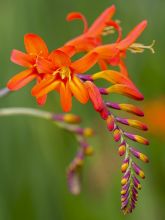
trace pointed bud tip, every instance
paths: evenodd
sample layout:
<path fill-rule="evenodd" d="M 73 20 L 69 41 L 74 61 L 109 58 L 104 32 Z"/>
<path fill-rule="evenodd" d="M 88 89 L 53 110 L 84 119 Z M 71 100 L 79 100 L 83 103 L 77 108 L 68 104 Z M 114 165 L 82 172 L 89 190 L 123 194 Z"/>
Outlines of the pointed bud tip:
<path fill-rule="evenodd" d="M 146 19 L 142 21 L 141 23 L 145 28 L 148 24 L 148 21 Z"/>
<path fill-rule="evenodd" d="M 143 179 L 145 179 L 145 175 L 143 171 L 140 171 L 139 176 Z"/>
<path fill-rule="evenodd" d="M 137 99 L 137 100 L 141 101 L 145 100 L 144 99 L 143 93 L 142 95 L 138 90 Z"/>
<path fill-rule="evenodd" d="M 144 131 L 148 131 L 148 126 L 147 125 L 143 125 L 143 129 Z"/>
<path fill-rule="evenodd" d="M 116 6 L 114 4 L 110 6 L 109 9 L 113 10 L 114 12 L 116 10 Z"/>

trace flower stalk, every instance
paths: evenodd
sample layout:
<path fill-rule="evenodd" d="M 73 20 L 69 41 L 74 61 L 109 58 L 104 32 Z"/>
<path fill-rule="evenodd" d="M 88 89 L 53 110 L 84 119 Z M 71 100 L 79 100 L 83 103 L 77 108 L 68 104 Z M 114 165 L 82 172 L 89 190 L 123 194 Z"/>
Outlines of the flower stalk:
<path fill-rule="evenodd" d="M 44 119 L 51 121 L 58 126 L 58 127 L 66 130 L 74 135 L 78 143 L 79 147 L 78 151 L 75 157 L 69 166 L 67 172 L 67 177 L 69 190 L 74 194 L 76 195 L 80 193 L 81 188 L 80 181 L 80 175 L 82 166 L 84 162 L 85 157 L 93 154 L 93 149 L 90 145 L 87 140 L 87 138 L 92 136 L 94 134 L 93 129 L 86 127 L 88 128 L 83 128 L 79 126 L 80 121 L 80 117 L 76 115 L 67 113 L 65 114 L 57 114 L 46 111 L 41 110 L 32 108 L 16 107 L 9 107 L 7 108 L 0 108 L 0 117 L 10 116 L 21 115 L 31 116 Z"/>

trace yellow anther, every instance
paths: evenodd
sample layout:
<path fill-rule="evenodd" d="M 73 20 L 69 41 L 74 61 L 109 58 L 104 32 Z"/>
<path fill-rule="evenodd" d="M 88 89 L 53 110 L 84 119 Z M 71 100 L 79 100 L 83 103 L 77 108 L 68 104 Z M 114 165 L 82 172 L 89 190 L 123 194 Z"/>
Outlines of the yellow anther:
<path fill-rule="evenodd" d="M 133 53 L 143 53 L 145 49 L 149 49 L 154 55 L 155 52 L 153 47 L 155 44 L 155 40 L 153 40 L 152 44 L 146 46 L 140 43 L 133 43 L 128 49 Z"/>
<path fill-rule="evenodd" d="M 106 26 L 103 31 L 102 34 L 102 36 L 106 36 L 110 34 L 114 34 L 115 32 L 114 27 L 110 26 Z"/>
<path fill-rule="evenodd" d="M 59 74 L 60 69 L 56 69 L 58 70 L 54 71 L 52 75 L 55 76 L 58 72 Z"/>
<path fill-rule="evenodd" d="M 115 28 L 112 26 L 106 26 L 103 31 L 102 34 L 102 36 L 107 36 L 108 35 L 116 33 L 115 32 Z M 122 22 L 119 20 L 115 20 L 116 23 L 119 24 Z"/>
<path fill-rule="evenodd" d="M 59 71 L 60 75 L 62 79 L 69 78 L 67 79 L 71 80 L 71 72 L 69 67 L 62 67 Z"/>
<path fill-rule="evenodd" d="M 53 72 L 54 77 L 57 73 L 59 73 L 62 80 L 66 78 L 69 78 L 67 79 L 71 80 L 71 71 L 69 67 L 64 67 L 66 66 L 59 68 Z"/>

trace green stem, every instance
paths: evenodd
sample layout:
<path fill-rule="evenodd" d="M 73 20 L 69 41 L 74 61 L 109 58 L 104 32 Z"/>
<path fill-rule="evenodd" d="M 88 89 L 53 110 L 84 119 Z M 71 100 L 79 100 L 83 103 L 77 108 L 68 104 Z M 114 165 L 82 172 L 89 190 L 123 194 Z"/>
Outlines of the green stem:
<path fill-rule="evenodd" d="M 54 114 L 46 111 L 44 111 L 31 108 L 17 107 L 10 107 L 8 108 L 1 108 L 0 111 L 0 116 L 5 116 L 20 115 L 28 115 L 38 117 L 40 118 L 51 119 L 53 115 Z"/>
<path fill-rule="evenodd" d="M 74 133 L 78 127 L 78 125 L 75 125 L 69 124 L 63 121 L 58 121 L 58 119 L 56 120 L 54 116 L 56 116 L 56 118 L 61 115 L 56 114 L 46 111 L 31 108 L 17 107 L 10 107 L 8 108 L 0 108 L 0 117 L 3 116 L 23 115 L 32 116 L 49 120 L 51 120 L 59 127 L 69 131 L 70 132 Z"/>

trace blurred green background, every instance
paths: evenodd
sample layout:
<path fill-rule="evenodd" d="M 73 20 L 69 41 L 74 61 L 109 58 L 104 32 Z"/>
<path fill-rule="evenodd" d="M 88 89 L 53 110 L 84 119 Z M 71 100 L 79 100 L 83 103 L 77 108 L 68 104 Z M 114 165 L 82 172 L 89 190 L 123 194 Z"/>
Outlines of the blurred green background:
<path fill-rule="evenodd" d="M 70 194 L 67 189 L 65 171 L 67 166 L 74 156 L 77 148 L 77 144 L 72 135 L 56 127 L 53 123 L 39 119 L 29 117 L 17 116 L 6 118 L 0 118 L 0 220 L 77 220 L 106 220 L 127 219 L 136 220 L 143 219 L 148 220 L 165 219 L 164 211 L 165 199 L 165 156 L 164 152 L 165 138 L 165 131 L 162 123 L 161 135 L 150 121 L 155 129 L 146 135 L 152 143 L 148 149 L 140 145 L 141 150 L 150 156 L 150 165 L 139 164 L 143 167 L 147 177 L 143 184 L 142 191 L 139 195 L 139 200 L 136 210 L 130 216 L 124 216 L 120 210 L 120 180 L 121 176 L 120 169 L 121 160 L 117 155 L 117 147 L 111 137 L 106 130 L 105 125 L 93 110 L 90 104 L 83 107 L 76 101 L 72 112 L 82 116 L 84 126 L 95 127 L 97 135 L 89 140 L 96 150 L 93 157 L 87 159 L 83 173 L 83 187 L 81 195 L 76 197 Z M 116 5 L 117 9 L 116 18 L 121 20 L 125 34 L 139 22 L 144 19 L 148 20 L 149 24 L 139 41 L 149 45 L 154 38 L 156 42 L 155 48 L 156 52 L 153 56 L 149 51 L 139 55 L 128 54 L 127 62 L 131 77 L 145 96 L 145 104 L 147 109 L 148 103 L 165 96 L 164 49 L 165 29 L 165 18 L 164 14 L 165 0 L 116 0 L 112 1 L 104 0 L 59 0 L 4 0 L 0 0 L 0 86 L 4 87 L 9 78 L 23 69 L 10 62 L 10 53 L 13 48 L 24 50 L 23 37 L 25 33 L 32 32 L 40 35 L 45 39 L 50 49 L 56 48 L 83 31 L 81 22 L 66 23 L 65 18 L 66 14 L 71 11 L 81 11 L 86 15 L 90 23 L 106 8 L 112 4 Z M 0 103 L 1 107 L 19 106 L 39 108 L 30 94 L 31 84 L 20 91 L 2 99 Z M 51 94 L 43 109 L 50 111 L 60 112 L 59 97 Z M 155 115 L 153 111 L 153 119 L 163 117 L 165 113 L 164 106 L 161 114 Z"/>

